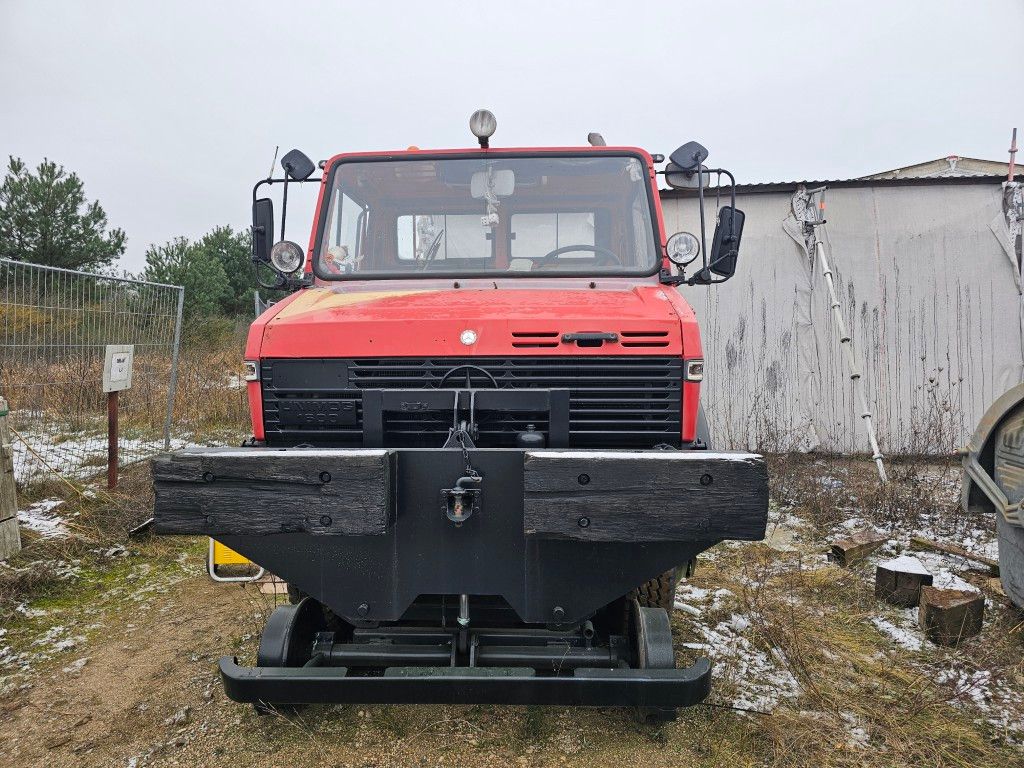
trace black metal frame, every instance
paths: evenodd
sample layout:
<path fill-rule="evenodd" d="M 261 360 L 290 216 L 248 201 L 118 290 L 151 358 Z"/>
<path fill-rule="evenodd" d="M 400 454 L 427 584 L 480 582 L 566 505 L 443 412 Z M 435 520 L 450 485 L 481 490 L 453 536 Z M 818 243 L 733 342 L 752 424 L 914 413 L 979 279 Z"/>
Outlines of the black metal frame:
<path fill-rule="evenodd" d="M 414 412 L 450 410 L 453 414 L 453 426 L 458 424 L 460 413 L 468 413 L 468 423 L 473 424 L 476 411 L 513 412 L 517 411 L 548 412 L 548 447 L 569 447 L 569 390 L 511 389 L 439 389 L 393 390 L 367 389 L 362 392 L 363 443 L 365 447 L 378 447 L 384 445 L 384 414 L 388 412 Z"/>
<path fill-rule="evenodd" d="M 711 665 L 707 659 L 698 659 L 692 666 L 682 669 L 576 668 L 571 676 L 539 676 L 530 668 L 509 668 L 391 667 L 381 676 L 353 676 L 345 667 L 241 667 L 233 657 L 221 657 L 219 667 L 227 697 L 238 702 L 272 702 L 276 704 L 344 703 L 387 704 L 391 703 L 517 705 L 683 707 L 698 704 L 711 692 Z"/>

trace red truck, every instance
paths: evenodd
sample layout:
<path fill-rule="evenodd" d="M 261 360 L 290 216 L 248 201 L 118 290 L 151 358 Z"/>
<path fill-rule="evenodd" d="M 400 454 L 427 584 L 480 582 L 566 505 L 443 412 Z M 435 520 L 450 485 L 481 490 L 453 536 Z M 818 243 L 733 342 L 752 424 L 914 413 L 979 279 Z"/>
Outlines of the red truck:
<path fill-rule="evenodd" d="M 317 167 L 297 150 L 284 156 L 284 177 L 263 179 L 253 190 L 253 257 L 262 285 L 293 291 L 252 323 L 245 354 L 253 435 L 241 448 L 181 450 L 154 462 L 157 532 L 211 536 L 289 582 L 290 604 L 274 609 L 262 635 L 255 667 L 225 656 L 219 666 L 229 698 L 258 704 L 345 702 L 485 703 L 632 706 L 663 716 L 704 699 L 711 685 L 707 659 L 677 669 L 669 619 L 676 581 L 700 552 L 726 539 L 763 539 L 767 515 L 767 476 L 763 459 L 755 454 L 713 451 L 699 404 L 704 356 L 694 312 L 676 286 L 721 283 L 735 272 L 744 217 L 734 204 L 720 206 L 709 253 L 704 232 L 704 192 L 710 173 L 706 149 L 691 141 L 665 159 L 634 147 L 611 147 L 595 136 L 588 147 L 493 149 L 494 116 L 481 110 L 470 120 L 479 148 L 338 154 Z M 319 183 L 319 197 L 308 248 L 275 237 L 273 203 L 260 190 L 281 185 L 286 217 L 288 184 Z M 692 186 L 701 200 L 701 233 L 666 236 L 658 189 L 659 174 L 672 186 Z"/>

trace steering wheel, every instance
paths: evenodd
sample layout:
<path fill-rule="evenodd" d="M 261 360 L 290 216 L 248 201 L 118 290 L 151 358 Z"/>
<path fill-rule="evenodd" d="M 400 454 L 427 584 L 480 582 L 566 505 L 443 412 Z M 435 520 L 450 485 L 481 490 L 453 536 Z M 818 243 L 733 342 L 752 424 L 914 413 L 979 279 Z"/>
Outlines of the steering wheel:
<path fill-rule="evenodd" d="M 593 253 L 595 261 L 598 266 L 611 265 L 618 266 L 622 266 L 622 262 L 614 252 L 606 248 L 600 246 L 583 244 L 573 244 L 554 249 L 538 259 L 539 264 L 551 264 L 565 253 L 581 251 L 588 251 Z"/>
<path fill-rule="evenodd" d="M 419 268 L 421 270 L 425 270 L 430 261 L 434 258 L 439 249 L 445 229 L 441 228 L 437 233 L 424 253 L 422 264 Z"/>

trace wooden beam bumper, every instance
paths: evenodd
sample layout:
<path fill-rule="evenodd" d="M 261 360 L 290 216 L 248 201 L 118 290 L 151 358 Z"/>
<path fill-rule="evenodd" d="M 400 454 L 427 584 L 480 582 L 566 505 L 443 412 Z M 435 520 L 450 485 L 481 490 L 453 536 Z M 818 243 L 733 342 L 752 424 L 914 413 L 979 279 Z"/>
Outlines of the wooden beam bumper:
<path fill-rule="evenodd" d="M 384 535 L 392 517 L 393 475 L 391 451 L 383 450 L 318 450 L 290 449 L 286 451 L 254 447 L 230 449 L 188 449 L 157 457 L 152 461 L 155 496 L 155 531 L 162 534 L 255 535 L 296 532 L 318 535 Z"/>
<path fill-rule="evenodd" d="M 527 536 L 592 541 L 627 542 L 702 541 L 730 539 L 761 540 L 765 534 L 768 504 L 767 470 L 762 456 L 747 453 L 698 451 L 578 451 L 528 451 L 524 458 L 524 529 Z"/>

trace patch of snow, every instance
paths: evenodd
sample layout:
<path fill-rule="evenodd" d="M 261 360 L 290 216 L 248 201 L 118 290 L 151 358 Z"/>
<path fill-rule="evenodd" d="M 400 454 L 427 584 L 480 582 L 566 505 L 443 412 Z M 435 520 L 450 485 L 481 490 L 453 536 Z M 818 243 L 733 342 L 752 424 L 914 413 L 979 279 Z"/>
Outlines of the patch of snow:
<path fill-rule="evenodd" d="M 911 574 L 926 575 L 930 575 L 930 573 L 921 562 L 918 558 L 907 555 L 902 555 L 893 559 L 878 563 L 878 567 L 891 571 Z"/>
<path fill-rule="evenodd" d="M 720 668 L 722 681 L 733 688 L 731 703 L 736 707 L 761 711 L 770 711 L 784 699 L 798 697 L 802 691 L 799 683 L 785 665 L 785 660 L 777 653 L 768 654 L 755 647 L 743 633 L 750 625 L 750 618 L 734 614 L 728 622 L 721 622 L 713 629 L 702 626 L 697 628 L 707 639 L 707 655 Z"/>
<path fill-rule="evenodd" d="M 701 615 L 701 611 L 697 608 L 679 600 L 674 601 L 674 609 L 685 612 L 693 616 L 698 617 Z"/>
<path fill-rule="evenodd" d="M 686 582 L 681 582 L 677 585 L 676 592 L 676 597 L 683 600 L 690 600 L 703 601 L 708 597 L 709 591 L 692 585 Z"/>
<path fill-rule="evenodd" d="M 1024 724 L 1019 715 L 1020 709 L 1024 704 L 1024 694 L 1008 686 L 1002 679 L 994 677 L 991 670 L 969 670 L 955 662 L 951 668 L 938 670 L 935 679 L 939 684 L 948 685 L 953 689 L 953 696 L 949 701 L 955 706 L 962 706 L 968 702 L 983 713 L 988 723 L 1007 734 L 1024 735 Z"/>
<path fill-rule="evenodd" d="M 19 524 L 27 529 L 35 531 L 45 538 L 53 538 L 66 536 L 68 532 L 65 519 L 53 511 L 64 504 L 64 500 L 57 498 L 52 498 L 35 502 L 23 510 L 18 511 Z"/>
<path fill-rule="evenodd" d="M 873 617 L 871 620 L 872 624 L 881 632 L 889 637 L 898 645 L 907 650 L 914 651 L 920 651 L 924 648 L 925 642 L 923 635 L 909 628 L 899 626 L 882 617 Z"/>
<path fill-rule="evenodd" d="M 920 552 L 918 558 L 933 577 L 932 586 L 939 588 L 972 591 L 978 591 L 974 586 L 955 574 L 948 566 L 950 559 L 962 561 L 962 558 L 951 557 L 940 553 Z"/>
<path fill-rule="evenodd" d="M 840 715 L 849 728 L 849 737 L 847 741 L 847 747 L 851 749 L 863 749 L 869 746 L 870 742 L 870 736 L 861 718 L 850 712 L 841 712 Z"/>

